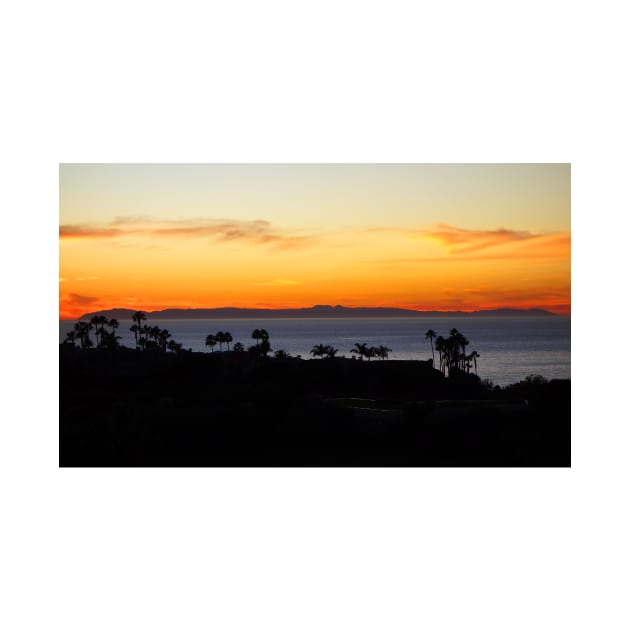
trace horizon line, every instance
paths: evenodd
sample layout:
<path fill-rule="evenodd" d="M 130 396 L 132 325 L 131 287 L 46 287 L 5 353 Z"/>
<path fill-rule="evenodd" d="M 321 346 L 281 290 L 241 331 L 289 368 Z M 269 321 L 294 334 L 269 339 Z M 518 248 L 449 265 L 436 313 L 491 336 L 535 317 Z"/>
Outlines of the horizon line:
<path fill-rule="evenodd" d="M 370 309 L 374 310 L 381 309 L 387 309 L 419 313 L 430 313 L 445 314 L 456 313 L 469 314 L 500 310 L 513 311 L 543 311 L 558 316 L 564 316 L 571 315 L 571 311 L 556 311 L 540 306 L 525 307 L 505 306 L 499 306 L 490 308 L 464 309 L 424 309 L 409 308 L 394 306 L 351 306 L 324 304 L 315 304 L 310 306 L 296 307 L 253 307 L 231 306 L 209 307 L 188 307 L 172 306 L 151 310 L 139 308 L 119 307 L 102 308 L 92 311 L 87 311 L 75 318 L 59 318 L 59 321 L 73 321 L 89 314 L 107 311 L 120 310 L 135 312 L 141 311 L 149 314 L 172 310 L 188 311 L 203 310 L 215 311 L 228 309 L 245 311 L 250 310 L 274 312 L 272 311 L 303 310 L 310 310 L 318 308 L 341 308 L 349 310 Z"/>

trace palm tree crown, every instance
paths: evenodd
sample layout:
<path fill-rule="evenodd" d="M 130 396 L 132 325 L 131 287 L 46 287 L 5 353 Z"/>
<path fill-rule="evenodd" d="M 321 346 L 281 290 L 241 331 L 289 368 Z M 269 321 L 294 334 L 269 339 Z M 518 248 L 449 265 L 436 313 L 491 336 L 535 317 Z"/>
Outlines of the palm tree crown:
<path fill-rule="evenodd" d="M 211 349 L 211 352 L 213 352 L 213 348 L 217 343 L 217 341 L 215 335 L 210 334 L 206 336 L 205 345 Z"/>

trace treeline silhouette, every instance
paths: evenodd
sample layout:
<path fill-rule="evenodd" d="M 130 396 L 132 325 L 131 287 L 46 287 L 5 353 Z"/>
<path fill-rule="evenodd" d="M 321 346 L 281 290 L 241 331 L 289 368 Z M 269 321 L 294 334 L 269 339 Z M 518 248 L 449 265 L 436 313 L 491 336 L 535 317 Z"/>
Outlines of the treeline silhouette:
<path fill-rule="evenodd" d="M 435 351 L 438 352 L 439 370 L 445 375 L 454 370 L 460 370 L 469 373 L 473 365 L 477 374 L 477 360 L 480 356 L 476 349 L 467 355 L 466 348 L 471 342 L 454 327 L 447 338 L 438 335 L 430 328 L 424 336 L 430 342 L 433 366 L 435 363 Z M 94 347 L 115 350 L 121 347 L 120 342 L 121 337 L 115 334 L 116 330 L 121 324 L 118 320 L 96 315 L 88 321 L 78 321 L 66 337 L 65 342 L 71 344 L 74 350 L 77 346 L 83 350 Z M 135 346 L 137 350 L 168 350 L 174 353 L 183 352 L 182 344 L 172 340 L 169 330 L 147 325 L 147 314 L 143 311 L 136 311 L 133 315 L 130 331 L 134 333 Z M 392 350 L 384 345 L 370 346 L 366 343 L 356 343 L 349 353 L 369 362 L 372 358 L 387 359 Z M 254 329 L 251 336 L 257 343 L 247 348 L 248 353 L 255 357 L 267 358 L 272 351 L 269 333 L 264 329 Z M 205 345 L 212 353 L 217 345 L 222 353 L 224 343 L 229 353 L 233 338 L 230 332 L 218 331 L 205 337 Z M 327 344 L 316 344 L 309 353 L 315 357 L 334 359 L 340 350 Z M 289 353 L 281 349 L 274 352 L 274 358 L 285 359 L 290 357 Z M 239 341 L 234 344 L 233 351 L 238 353 L 245 352 L 245 346 Z M 90 336 L 90 331 L 94 331 L 95 343 Z M 111 327 L 111 331 L 105 330 L 105 326 Z"/>
<path fill-rule="evenodd" d="M 115 320 L 80 322 L 60 347 L 60 466 L 570 466 L 570 382 L 532 376 L 508 387 L 498 387 L 470 372 L 476 356 L 466 350 L 470 342 L 453 328 L 447 338 L 427 333 L 433 357 L 427 361 L 385 361 L 391 349 L 356 343 L 348 358 L 338 356 L 339 349 L 327 344 L 316 344 L 309 353 L 324 360 L 303 360 L 279 349 L 272 354 L 269 332 L 255 328 L 249 348 L 223 330 L 206 336 L 207 353 L 185 351 L 166 332 L 148 325 L 140 310 L 132 324 L 136 345 L 134 349 L 121 347 L 115 334 L 119 324 Z"/>
<path fill-rule="evenodd" d="M 473 365 L 477 374 L 477 360 L 481 355 L 474 349 L 470 354 L 466 354 L 466 348 L 470 342 L 466 337 L 455 328 L 451 329 L 447 338 L 441 336 L 437 336 L 434 330 L 430 329 L 426 332 L 425 338 L 430 340 L 433 364 L 435 365 L 435 351 L 438 351 L 439 369 L 443 374 L 449 373 L 453 370 L 461 370 L 469 373 Z M 435 338 L 435 348 L 433 343 Z"/>

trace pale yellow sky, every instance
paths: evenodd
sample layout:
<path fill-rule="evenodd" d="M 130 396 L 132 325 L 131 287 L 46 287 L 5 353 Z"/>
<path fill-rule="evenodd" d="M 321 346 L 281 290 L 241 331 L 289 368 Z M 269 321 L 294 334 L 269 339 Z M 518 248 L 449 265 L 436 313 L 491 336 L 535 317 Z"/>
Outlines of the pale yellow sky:
<path fill-rule="evenodd" d="M 61 165 L 60 176 L 60 313 L 67 318 L 95 308 L 134 307 L 150 310 L 172 306 L 192 307 L 247 306 L 290 307 L 324 303 L 428 309 L 542 306 L 566 313 L 570 308 L 570 165 Z"/>

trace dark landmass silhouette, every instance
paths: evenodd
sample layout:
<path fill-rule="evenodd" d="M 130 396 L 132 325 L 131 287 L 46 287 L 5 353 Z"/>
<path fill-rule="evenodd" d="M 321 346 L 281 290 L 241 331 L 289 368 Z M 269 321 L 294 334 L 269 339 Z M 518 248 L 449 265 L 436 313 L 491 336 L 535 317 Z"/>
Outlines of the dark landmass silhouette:
<path fill-rule="evenodd" d="M 320 305 L 307 308 L 289 309 L 256 309 L 229 307 L 206 309 L 186 309 L 172 308 L 155 311 L 145 311 L 153 319 L 207 319 L 254 318 L 258 319 L 283 318 L 397 317 L 492 316 L 510 317 L 511 316 L 527 317 L 556 316 L 553 312 L 542 309 L 518 309 L 506 308 L 483 310 L 468 312 L 459 310 L 453 311 L 420 311 L 407 309 L 378 307 L 352 307 Z M 109 318 L 130 319 L 136 311 L 132 309 L 115 308 L 106 310 L 96 311 L 82 315 L 79 319 L 89 319 L 95 316 L 104 316 Z"/>
<path fill-rule="evenodd" d="M 169 352 L 133 350 L 124 347 L 81 350 L 68 343 L 60 345 L 60 466 L 536 466 L 571 466 L 571 381 L 531 377 L 508 387 L 496 387 L 473 374 L 454 369 L 446 376 L 432 367 L 432 361 L 369 361 L 341 358 L 303 359 L 284 356 L 272 359 L 250 352 Z"/>

